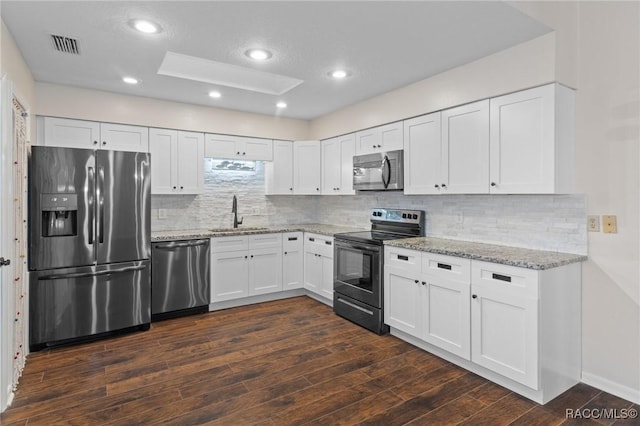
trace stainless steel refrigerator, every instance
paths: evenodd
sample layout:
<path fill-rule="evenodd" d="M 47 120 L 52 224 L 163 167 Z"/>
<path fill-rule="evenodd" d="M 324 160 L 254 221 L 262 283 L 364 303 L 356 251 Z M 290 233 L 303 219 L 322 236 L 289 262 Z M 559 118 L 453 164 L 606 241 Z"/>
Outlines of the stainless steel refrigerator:
<path fill-rule="evenodd" d="M 37 350 L 47 346 L 72 342 L 132 328 L 148 329 L 150 319 L 150 156 L 146 153 L 79 149 L 33 146 L 29 158 L 29 252 L 30 306 L 29 341 L 31 350 Z"/>

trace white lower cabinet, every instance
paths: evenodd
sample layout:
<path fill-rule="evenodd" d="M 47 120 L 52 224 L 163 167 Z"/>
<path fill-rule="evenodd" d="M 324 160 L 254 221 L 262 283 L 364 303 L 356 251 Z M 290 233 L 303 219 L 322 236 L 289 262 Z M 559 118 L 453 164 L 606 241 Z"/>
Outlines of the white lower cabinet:
<path fill-rule="evenodd" d="M 469 260 L 417 252 L 410 250 L 387 247 L 385 251 L 385 286 L 384 290 L 385 304 L 385 323 L 388 325 L 457 355 L 465 359 L 470 359 L 469 310 Z"/>
<path fill-rule="evenodd" d="M 212 238 L 211 249 L 211 303 L 236 299 L 256 295 L 282 291 L 282 235 L 278 233 L 243 236 L 237 236 Z"/>
<path fill-rule="evenodd" d="M 311 233 L 304 233 L 304 288 L 328 300 L 333 300 L 333 237 Z"/>
<path fill-rule="evenodd" d="M 386 246 L 385 251 L 385 277 L 384 281 L 385 321 L 391 328 L 392 333 L 527 397 L 543 405 L 579 382 L 581 375 L 581 283 L 581 264 L 575 263 L 545 270 L 536 270 Z"/>
<path fill-rule="evenodd" d="M 538 354 L 539 350 L 538 331 L 538 279 L 536 271 L 482 262 L 474 262 L 473 268 L 472 299 L 471 309 L 472 315 L 472 358 L 473 362 L 537 390 L 539 384 L 538 369 L 539 365 Z"/>
<path fill-rule="evenodd" d="M 283 255 L 282 259 L 283 281 L 283 290 L 287 290 L 303 288 L 303 281 L 304 277 L 303 270 L 303 232 L 291 232 L 283 234 Z"/>

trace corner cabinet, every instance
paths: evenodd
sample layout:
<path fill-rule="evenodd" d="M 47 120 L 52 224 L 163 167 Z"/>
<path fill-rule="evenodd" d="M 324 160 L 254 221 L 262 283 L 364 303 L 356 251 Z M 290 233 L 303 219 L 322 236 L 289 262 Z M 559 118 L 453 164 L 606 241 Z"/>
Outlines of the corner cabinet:
<path fill-rule="evenodd" d="M 321 152 L 320 141 L 297 141 L 293 143 L 293 193 L 301 195 L 319 195 L 321 183 Z"/>
<path fill-rule="evenodd" d="M 542 404 L 546 403 L 579 382 L 581 375 L 581 267 L 578 262 L 550 269 L 536 270 L 386 246 L 385 251 L 385 321 L 391 328 L 392 334 Z"/>
<path fill-rule="evenodd" d="M 103 123 L 81 120 L 38 116 L 37 121 L 37 145 L 89 149 L 98 149 L 137 152 L 149 152 L 149 135 L 147 127 L 108 123 Z"/>
<path fill-rule="evenodd" d="M 334 195 L 355 194 L 353 187 L 353 157 L 355 154 L 355 134 L 351 134 L 326 140 L 321 142 L 321 163 L 322 167 L 321 178 L 322 181 L 321 190 L 322 195 Z"/>
<path fill-rule="evenodd" d="M 282 291 L 282 235 L 278 233 L 243 236 L 236 236 L 212 238 L 211 251 L 211 303 Z"/>
<path fill-rule="evenodd" d="M 205 156 L 212 158 L 223 158 L 232 159 L 273 161 L 273 141 L 269 139 L 213 134 L 205 134 Z"/>
<path fill-rule="evenodd" d="M 558 84 L 551 84 L 495 98 L 490 100 L 490 194 L 537 194 L 568 193 L 574 191 L 575 169 L 574 136 L 575 106 L 574 91 Z"/>
<path fill-rule="evenodd" d="M 152 194 L 202 194 L 204 183 L 204 135 L 200 133 L 151 128 L 149 132 L 149 146 L 152 157 L 151 166 L 152 186 L 151 190 Z"/>
<path fill-rule="evenodd" d="M 273 140 L 273 162 L 265 162 L 265 194 L 270 195 L 290 195 L 294 193 L 293 175 L 294 171 L 293 142 L 291 141 Z"/>

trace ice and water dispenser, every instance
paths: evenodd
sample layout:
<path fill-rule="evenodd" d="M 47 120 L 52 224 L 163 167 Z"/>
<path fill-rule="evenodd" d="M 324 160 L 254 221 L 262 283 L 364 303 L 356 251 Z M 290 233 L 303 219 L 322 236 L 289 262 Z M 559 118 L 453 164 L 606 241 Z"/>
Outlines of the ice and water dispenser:
<path fill-rule="evenodd" d="M 45 237 L 71 236 L 77 236 L 77 225 L 78 199 L 77 194 L 69 193 L 57 193 L 53 194 L 41 194 L 42 236 Z"/>

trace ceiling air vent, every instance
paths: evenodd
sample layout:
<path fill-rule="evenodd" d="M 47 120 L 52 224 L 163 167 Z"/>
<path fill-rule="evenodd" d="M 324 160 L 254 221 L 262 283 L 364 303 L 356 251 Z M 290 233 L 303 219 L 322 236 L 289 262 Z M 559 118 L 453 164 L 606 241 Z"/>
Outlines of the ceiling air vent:
<path fill-rule="evenodd" d="M 68 53 L 72 54 L 79 55 L 79 47 L 78 40 L 68 37 L 57 35 L 51 35 L 52 40 L 54 49 L 60 52 Z"/>

